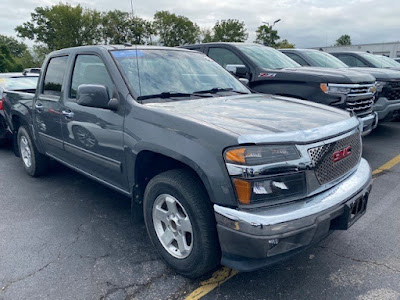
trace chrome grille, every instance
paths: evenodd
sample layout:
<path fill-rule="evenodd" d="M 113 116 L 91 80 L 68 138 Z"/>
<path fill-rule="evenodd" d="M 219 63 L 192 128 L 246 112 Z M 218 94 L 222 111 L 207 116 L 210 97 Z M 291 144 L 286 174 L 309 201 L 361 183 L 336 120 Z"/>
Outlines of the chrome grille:
<path fill-rule="evenodd" d="M 354 112 L 358 116 L 366 115 L 372 112 L 375 98 L 374 93 L 370 92 L 371 85 L 358 85 L 354 86 L 350 89 L 350 93 L 347 95 L 346 106 L 346 110 Z"/>
<path fill-rule="evenodd" d="M 321 185 L 328 183 L 343 176 L 355 167 L 361 158 L 361 136 L 358 132 L 340 140 L 327 144 L 313 148 L 308 149 L 308 153 L 312 161 L 316 177 Z M 341 150 L 351 145 L 351 155 L 347 156 L 336 162 L 333 161 L 333 154 Z"/>

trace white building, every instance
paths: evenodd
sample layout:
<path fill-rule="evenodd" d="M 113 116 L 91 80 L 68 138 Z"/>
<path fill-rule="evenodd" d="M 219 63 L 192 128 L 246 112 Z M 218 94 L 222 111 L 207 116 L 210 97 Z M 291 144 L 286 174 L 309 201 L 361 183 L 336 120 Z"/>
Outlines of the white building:
<path fill-rule="evenodd" d="M 383 55 L 393 58 L 400 57 L 400 41 L 398 42 L 382 43 L 364 44 L 344 46 L 317 47 L 312 49 L 322 49 L 327 52 L 340 51 L 362 51 L 369 52 L 374 54 Z"/>

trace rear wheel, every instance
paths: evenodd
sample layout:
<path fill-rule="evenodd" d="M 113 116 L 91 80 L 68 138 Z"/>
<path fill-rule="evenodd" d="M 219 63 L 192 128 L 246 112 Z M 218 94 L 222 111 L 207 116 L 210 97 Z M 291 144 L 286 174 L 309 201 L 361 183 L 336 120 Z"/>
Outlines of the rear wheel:
<path fill-rule="evenodd" d="M 29 175 L 35 177 L 39 176 L 44 173 L 47 169 L 49 161 L 47 157 L 40 153 L 39 153 L 37 149 L 33 143 L 28 131 L 25 127 L 21 126 L 18 131 L 18 145 L 20 156 L 22 160 L 24 168 Z"/>
<path fill-rule="evenodd" d="M 171 170 L 156 176 L 147 185 L 144 197 L 144 214 L 145 222 L 150 239 L 166 263 L 179 273 L 187 277 L 193 278 L 198 277 L 212 270 L 219 264 L 220 252 L 215 221 L 211 204 L 206 193 L 196 177 L 191 172 L 184 170 Z"/>

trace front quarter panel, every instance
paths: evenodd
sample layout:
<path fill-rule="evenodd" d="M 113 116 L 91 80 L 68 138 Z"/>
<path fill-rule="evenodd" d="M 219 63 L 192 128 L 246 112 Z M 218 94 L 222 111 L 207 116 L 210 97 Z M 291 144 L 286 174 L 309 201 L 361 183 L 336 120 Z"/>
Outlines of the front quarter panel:
<path fill-rule="evenodd" d="M 144 107 L 144 105 L 138 104 L 132 98 L 127 102 L 131 102 L 131 109 L 128 109 L 125 121 L 124 139 L 126 158 L 127 156 L 128 176 L 132 187 L 135 183 L 135 167 L 136 159 L 139 153 L 146 150 L 161 154 L 167 156 L 187 165 L 195 171 L 201 179 L 208 192 L 211 202 L 226 206 L 237 206 L 237 203 L 222 155 L 223 155 L 223 149 L 228 145 L 237 145 L 237 139 L 232 136 L 226 135 L 216 130 L 212 130 L 205 125 L 199 124 L 186 119 L 180 118 L 151 109 Z"/>

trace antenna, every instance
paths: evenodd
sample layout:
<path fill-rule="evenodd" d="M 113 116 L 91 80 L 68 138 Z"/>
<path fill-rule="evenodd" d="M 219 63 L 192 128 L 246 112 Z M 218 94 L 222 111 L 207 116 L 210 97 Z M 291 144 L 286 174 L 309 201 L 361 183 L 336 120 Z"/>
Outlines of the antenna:
<path fill-rule="evenodd" d="M 133 0 L 130 0 L 131 8 L 132 19 L 134 16 L 134 11 L 133 4 Z"/>

